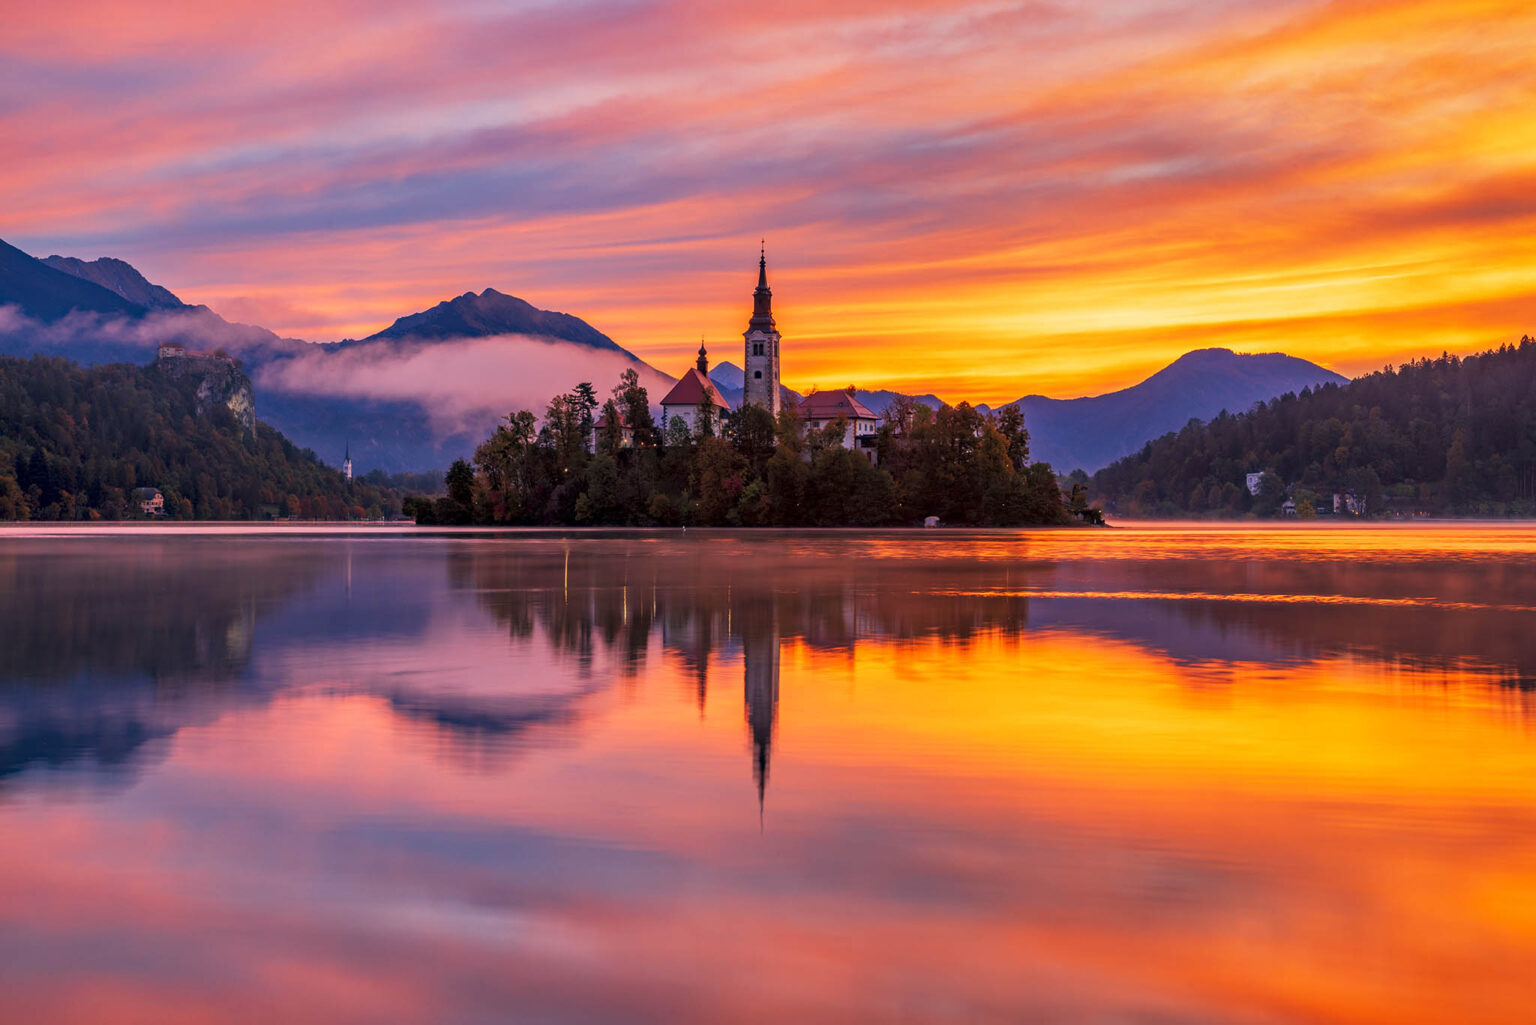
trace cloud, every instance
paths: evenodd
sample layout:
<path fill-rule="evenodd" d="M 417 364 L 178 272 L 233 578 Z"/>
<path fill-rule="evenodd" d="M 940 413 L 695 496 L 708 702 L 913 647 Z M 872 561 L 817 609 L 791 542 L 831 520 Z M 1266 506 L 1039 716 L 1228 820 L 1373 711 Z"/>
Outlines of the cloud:
<path fill-rule="evenodd" d="M 0 46 L 0 133 L 27 141 L 27 158 L 0 167 L 6 238 L 39 251 L 123 256 L 192 301 L 244 295 L 305 314 L 256 320 L 315 337 L 361 336 L 442 298 L 487 285 L 583 316 L 633 351 L 666 365 L 685 360 L 700 331 L 717 338 L 744 328 L 757 238 L 768 235 L 789 383 L 875 378 L 993 402 L 1058 378 L 1061 337 L 1072 336 L 1085 368 L 1066 391 L 1104 390 L 1184 351 L 1186 335 L 1224 324 L 1239 335 L 1269 324 L 1265 345 L 1331 361 L 1342 342 L 1325 327 L 1342 315 L 1362 318 L 1348 345 L 1359 370 L 1401 346 L 1400 314 L 1427 309 L 1422 349 L 1494 342 L 1531 326 L 1482 316 L 1536 293 L 1531 247 L 1536 216 L 1521 190 L 1536 172 L 1530 107 L 1536 10 L 1515 0 L 1201 0 L 1061 0 L 1010 5 L 913 0 L 725 5 L 676 0 L 492 8 L 466 0 L 432 6 L 235 2 L 213 15 L 193 4 L 159 3 L 127 23 L 87 4 L 18 11 Z M 1461 311 L 1465 321 L 1453 337 L 1435 328 Z"/>
<path fill-rule="evenodd" d="M 522 408 L 541 414 L 551 398 L 589 380 L 604 399 L 626 369 L 636 369 L 655 406 L 673 382 L 648 364 L 622 354 L 537 336 L 508 335 L 423 341 L 386 339 L 330 345 L 280 338 L 262 328 L 226 322 L 207 310 L 155 312 L 141 319 L 77 312 L 51 324 L 31 319 L 14 306 L 0 306 L 0 336 L 7 351 L 55 353 L 91 361 L 148 362 L 161 342 L 176 341 L 199 350 L 222 349 L 242 360 L 257 390 L 257 400 L 274 393 L 325 399 L 414 403 L 422 409 L 437 441 L 457 434 L 484 435 L 499 418 Z"/>
<path fill-rule="evenodd" d="M 417 342 L 384 340 L 341 346 L 314 345 L 257 370 L 254 381 L 258 388 L 319 397 L 417 402 L 425 409 L 438 438 L 465 432 L 484 433 L 489 423 L 515 410 L 528 409 L 540 415 L 552 397 L 569 391 L 580 381 L 591 381 L 604 399 L 626 369 L 637 370 L 655 405 L 672 383 L 653 369 L 621 354 L 521 334 Z"/>

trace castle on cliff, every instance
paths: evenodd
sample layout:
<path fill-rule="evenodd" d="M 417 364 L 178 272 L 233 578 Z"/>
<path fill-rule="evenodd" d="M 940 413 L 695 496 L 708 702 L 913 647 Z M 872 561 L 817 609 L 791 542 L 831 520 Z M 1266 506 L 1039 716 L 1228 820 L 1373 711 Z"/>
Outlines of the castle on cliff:
<path fill-rule="evenodd" d="M 158 346 L 154 366 L 174 380 L 191 378 L 198 380 L 197 407 L 200 415 L 217 403 L 227 407 L 244 429 L 254 437 L 256 428 L 253 389 L 238 360 L 221 351 L 212 352 L 190 351 L 181 343 L 165 342 Z"/>

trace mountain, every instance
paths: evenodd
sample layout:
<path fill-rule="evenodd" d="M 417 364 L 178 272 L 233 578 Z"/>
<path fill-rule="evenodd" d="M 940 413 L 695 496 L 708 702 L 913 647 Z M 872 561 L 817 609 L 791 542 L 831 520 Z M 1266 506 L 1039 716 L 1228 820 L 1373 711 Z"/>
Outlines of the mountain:
<path fill-rule="evenodd" d="M 124 261 L 108 257 L 87 262 L 77 258 L 52 255 L 40 261 L 44 265 L 106 288 L 131 302 L 148 309 L 180 309 L 188 306 L 166 288 L 151 283 L 135 268 Z"/>
<path fill-rule="evenodd" d="M 1348 379 L 1308 361 L 1278 353 L 1246 355 L 1222 348 L 1191 351 L 1135 386 L 1103 395 L 1065 400 L 1029 395 L 1009 404 L 1021 407 L 1031 438 L 1032 458 L 1048 462 L 1060 472 L 1081 468 L 1091 472 L 1142 447 L 1148 441 L 1183 427 L 1192 419 L 1208 420 L 1223 411 L 1238 412 L 1286 393 L 1330 383 L 1346 383 Z"/>
<path fill-rule="evenodd" d="M 1223 411 L 1243 411 L 1258 402 L 1314 385 L 1346 382 L 1345 378 L 1310 362 L 1281 354 L 1241 355 L 1224 348 L 1191 351 L 1136 386 L 1103 395 L 1066 400 L 1030 395 L 1008 404 L 1021 407 L 1031 438 L 1031 456 L 1063 472 L 1078 468 L 1092 471 L 1139 448 L 1148 441 L 1185 425 L 1191 418 L 1208 419 Z M 945 403 L 933 394 L 909 396 L 894 390 L 856 390 L 857 400 L 880 415 L 900 396 L 937 409 Z M 709 374 L 733 406 L 740 403 L 744 372 L 730 361 L 722 361 Z M 785 388 L 785 402 L 799 402 L 802 396 Z M 982 412 L 996 411 L 983 404 L 975 407 Z"/>
<path fill-rule="evenodd" d="M 541 409 L 553 393 L 589 379 L 604 393 L 623 368 L 639 369 L 649 388 L 665 388 L 671 380 L 575 315 L 545 310 L 491 288 L 451 298 L 364 338 L 324 346 L 280 337 L 260 327 L 228 323 L 206 307 L 190 307 L 123 261 L 105 258 L 88 262 L 56 255 L 43 262 L 0 242 L 0 306 L 11 303 L 36 320 L 51 324 L 77 309 L 102 315 L 71 333 L 20 330 L 0 320 L 0 353 L 52 352 L 85 363 L 146 362 L 160 341 L 179 341 L 190 349 L 223 349 L 240 359 L 261 392 L 263 417 L 301 445 L 310 446 L 336 464 L 349 443 L 359 472 L 377 468 L 392 472 L 440 468 L 469 453 L 495 420 L 515 408 Z M 1343 378 L 1311 363 L 1278 354 L 1251 356 L 1213 349 L 1192 352 L 1133 388 L 1090 398 L 1058 400 L 1032 394 L 1016 401 L 1024 411 L 1035 457 L 1061 470 L 1098 468 L 1194 418 L 1207 419 L 1223 410 L 1236 411 L 1289 391 Z M 710 375 L 733 406 L 741 402 L 743 375 L 739 366 L 722 360 Z M 883 412 L 898 392 L 860 389 L 856 397 L 875 412 Z M 916 400 L 936 408 L 941 400 L 925 394 Z M 803 396 L 785 388 L 785 402 L 798 402 Z"/>
<path fill-rule="evenodd" d="M 26 317 L 0 316 L 0 354 L 26 356 L 41 352 L 92 365 L 119 362 L 148 363 L 161 343 L 176 342 L 191 350 L 221 350 L 238 359 L 260 393 L 262 418 L 299 445 L 321 453 L 336 466 L 349 445 L 359 475 L 375 468 L 389 472 L 437 470 L 470 453 L 497 419 L 515 408 L 543 409 L 550 396 L 590 379 L 604 396 L 624 368 L 634 367 L 658 399 L 672 381 L 578 318 L 545 310 L 492 289 L 466 294 L 395 321 L 390 328 L 360 340 L 321 345 L 279 336 L 261 327 L 228 322 L 206 306 L 186 306 L 170 291 L 148 281 L 127 262 L 110 258 L 88 261 L 54 255 L 46 263 L 0 242 L 0 306 L 17 305 Z M 74 310 L 96 314 L 59 323 Z"/>
<path fill-rule="evenodd" d="M 144 307 L 101 285 L 47 265 L 0 240 L 0 307 L 15 305 L 27 316 L 41 320 L 58 320 L 77 310 L 133 317 L 143 315 Z"/>
<path fill-rule="evenodd" d="M 1517 344 L 1463 359 L 1447 355 L 1369 374 L 1341 386 L 1332 384 L 1275 399 L 1238 415 L 1225 415 L 1162 437 L 1095 474 L 1093 490 L 1111 512 L 1142 516 L 1275 514 L 1289 491 L 1299 514 L 1334 512 L 1333 494 L 1353 497 L 1366 514 L 1514 516 L 1536 515 L 1536 340 L 1526 337 Z M 1249 491 L 1247 474 L 1263 474 L 1253 495 Z"/>
<path fill-rule="evenodd" d="M 542 310 L 522 299 L 487 288 L 478 295 L 472 291 L 440 303 L 428 310 L 399 318 L 390 327 L 365 338 L 364 342 L 382 339 L 435 339 L 477 337 L 513 334 L 561 339 L 594 348 L 625 352 L 617 343 L 579 318 L 568 314 Z"/>
<path fill-rule="evenodd" d="M 710 370 L 709 377 L 719 390 L 722 397 L 730 404 L 733 409 L 741 406 L 744 396 L 745 373 L 743 369 L 729 361 L 721 361 Z M 781 401 L 786 405 L 798 404 L 804 398 L 801 394 L 781 385 Z"/>
<path fill-rule="evenodd" d="M 855 396 L 861 403 L 875 413 L 883 415 L 887 408 L 898 398 L 910 398 L 917 403 L 936 410 L 946 404 L 935 395 L 929 393 L 913 396 L 887 389 L 875 390 L 856 389 Z M 985 411 L 984 405 L 976 407 Z"/>

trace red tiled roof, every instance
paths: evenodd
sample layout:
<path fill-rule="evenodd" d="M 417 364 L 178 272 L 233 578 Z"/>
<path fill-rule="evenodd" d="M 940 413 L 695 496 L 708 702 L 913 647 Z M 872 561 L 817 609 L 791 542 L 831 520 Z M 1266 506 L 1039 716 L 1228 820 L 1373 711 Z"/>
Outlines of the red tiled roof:
<path fill-rule="evenodd" d="M 860 419 L 878 420 L 877 415 L 861 403 L 849 390 L 844 390 L 814 392 L 804 398 L 798 407 L 803 419 L 831 420 L 842 414 L 851 420 Z"/>
<path fill-rule="evenodd" d="M 685 374 L 660 402 L 664 406 L 698 406 L 706 393 L 710 396 L 713 405 L 722 410 L 729 411 L 731 407 L 714 384 L 707 379 L 695 366 Z"/>
<path fill-rule="evenodd" d="M 618 422 L 621 428 L 628 430 L 629 426 L 627 419 L 627 414 L 624 408 L 620 407 L 617 411 Z M 596 419 L 593 426 L 600 431 L 608 426 L 608 418 L 605 410 Z"/>

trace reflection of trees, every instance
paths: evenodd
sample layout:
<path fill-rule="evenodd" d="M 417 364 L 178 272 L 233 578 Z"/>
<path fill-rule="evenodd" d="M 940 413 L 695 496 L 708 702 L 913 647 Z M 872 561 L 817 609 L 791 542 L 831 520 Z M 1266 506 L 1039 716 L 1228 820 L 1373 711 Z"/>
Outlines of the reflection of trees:
<path fill-rule="evenodd" d="M 540 633 L 590 672 L 599 651 L 612 658 L 620 678 L 643 668 L 652 639 L 659 637 L 661 650 L 679 669 L 685 698 L 704 712 L 711 672 L 740 652 L 744 678 L 744 713 L 760 801 L 765 793 L 778 707 L 780 643 L 786 637 L 814 649 L 855 654 L 860 642 L 899 643 L 934 639 L 963 646 L 981 634 L 1017 635 L 1027 624 L 1027 599 L 931 593 L 976 591 L 1004 586 L 1014 578 L 1009 566 L 960 558 L 881 560 L 797 553 L 789 557 L 774 543 L 750 543 L 728 535 L 704 535 L 702 539 L 595 538 L 473 547 L 455 557 L 454 586 L 473 591 L 482 605 L 518 640 Z"/>
<path fill-rule="evenodd" d="M 126 766 L 148 741 L 172 734 L 183 724 L 213 716 L 220 698 L 247 666 L 257 619 L 321 577 L 324 567 L 311 552 L 235 549 L 217 539 L 183 537 L 160 539 L 29 540 L 0 550 L 0 776 L 14 775 L 33 765 L 61 766 L 86 757 L 103 766 Z"/>
<path fill-rule="evenodd" d="M 659 626 L 664 647 L 694 673 L 717 647 L 740 645 L 743 631 L 733 619 L 745 608 L 767 600 L 775 608 L 782 635 L 821 650 L 852 650 L 861 639 L 885 642 L 933 638 L 962 644 L 983 633 L 1015 635 L 1027 626 L 1027 599 L 971 596 L 963 592 L 1000 588 L 1018 576 L 1005 566 L 959 559 L 931 561 L 785 557 L 774 545 L 724 541 L 716 547 L 707 536 L 700 543 L 602 538 L 471 548 L 455 556 L 454 586 L 474 590 L 483 606 L 516 638 L 531 637 L 536 625 L 558 649 L 589 664 L 599 642 L 631 672 L 643 665 L 653 628 Z M 936 601 L 933 592 L 961 592 Z"/>
<path fill-rule="evenodd" d="M 1185 563 L 1177 560 L 1088 562 L 1059 565 L 1033 586 L 1064 592 L 1142 592 L 1160 595 L 1197 594 L 1217 596 L 1340 596 L 1341 600 L 1114 600 L 1050 601 L 1037 605 L 1037 617 L 1049 622 L 1115 634 L 1188 661 L 1227 659 L 1276 663 L 1358 653 L 1376 662 L 1423 670 L 1485 670 L 1490 680 L 1511 687 L 1536 678 L 1536 647 L 1529 642 L 1530 622 L 1536 608 L 1536 581 L 1527 565 L 1502 561 L 1390 562 L 1264 560 Z M 1391 604 L 1409 599 L 1431 599 L 1435 604 Z"/>
<path fill-rule="evenodd" d="M 89 675 L 115 677 L 143 676 L 165 685 L 184 678 L 227 679 L 239 672 L 249 655 L 253 625 L 260 611 L 317 579 L 323 570 L 310 553 L 261 551 L 216 545 L 212 539 L 181 537 L 171 541 L 139 539 L 90 543 L 34 541 L 0 550 L 0 649 L 5 652 L 0 679 L 56 682 Z"/>

